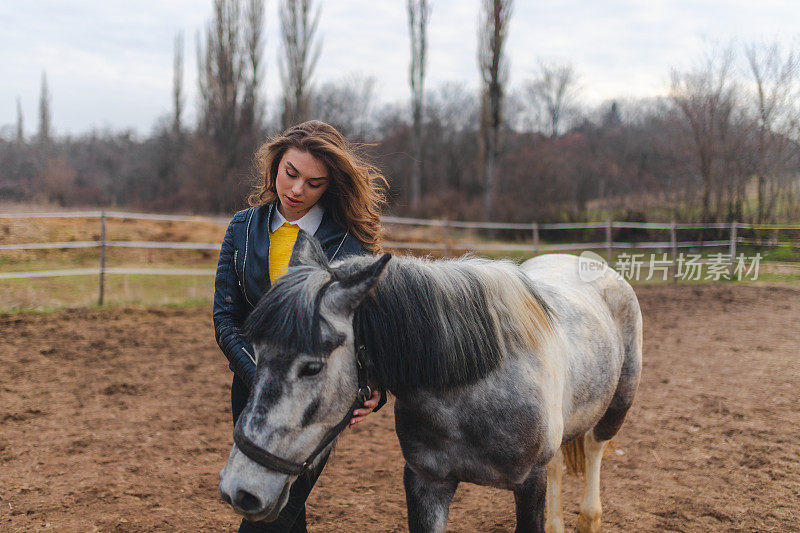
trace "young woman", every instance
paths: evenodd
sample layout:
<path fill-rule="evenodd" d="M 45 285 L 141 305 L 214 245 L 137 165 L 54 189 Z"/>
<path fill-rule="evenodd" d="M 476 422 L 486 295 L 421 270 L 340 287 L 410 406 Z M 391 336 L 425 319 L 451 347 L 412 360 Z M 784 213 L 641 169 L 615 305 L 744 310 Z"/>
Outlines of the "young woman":
<path fill-rule="evenodd" d="M 285 272 L 300 227 L 317 238 L 329 260 L 339 259 L 352 254 L 374 253 L 380 250 L 380 208 L 384 201 L 381 186 L 387 182 L 378 170 L 358 157 L 335 128 L 320 121 L 309 121 L 290 128 L 262 145 L 258 151 L 259 183 L 248 199 L 251 207 L 235 214 L 224 237 L 216 274 L 213 316 L 217 343 L 225 354 L 234 373 L 231 391 L 231 400 L 234 425 L 245 406 L 256 369 L 254 351 L 240 332 L 244 320 L 274 280 Z M 305 501 L 319 474 L 300 476 L 291 489 L 289 501 L 274 523 L 254 523 L 243 519 L 239 532 L 306 532 Z M 363 407 L 355 411 L 349 426 L 356 424 L 383 402 L 377 390 Z"/>

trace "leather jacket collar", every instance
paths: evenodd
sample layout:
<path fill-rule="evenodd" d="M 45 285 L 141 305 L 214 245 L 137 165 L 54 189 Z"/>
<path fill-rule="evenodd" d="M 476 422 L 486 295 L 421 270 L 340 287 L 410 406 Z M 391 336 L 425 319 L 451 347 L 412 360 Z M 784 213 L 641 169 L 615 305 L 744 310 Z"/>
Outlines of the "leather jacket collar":
<path fill-rule="evenodd" d="M 238 247 L 238 253 L 242 255 L 241 266 L 237 268 L 239 272 L 240 285 L 245 298 L 251 307 L 255 305 L 271 285 L 269 274 L 270 225 L 275 207 L 274 203 L 269 205 L 252 207 L 247 210 L 244 226 L 245 230 L 243 247 Z M 345 243 L 348 239 L 348 232 L 333 220 L 330 210 L 326 210 L 319 227 L 314 235 L 319 241 L 329 261 L 341 256 Z"/>

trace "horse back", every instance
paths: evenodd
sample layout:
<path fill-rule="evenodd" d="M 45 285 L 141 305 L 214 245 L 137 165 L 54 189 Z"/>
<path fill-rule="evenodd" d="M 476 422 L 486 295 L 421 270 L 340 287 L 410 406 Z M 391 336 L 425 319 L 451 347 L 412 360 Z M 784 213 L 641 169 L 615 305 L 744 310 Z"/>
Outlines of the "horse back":
<path fill-rule="evenodd" d="M 631 286 L 612 269 L 605 265 L 588 275 L 580 269 L 582 258 L 564 254 L 548 254 L 526 261 L 521 267 L 551 310 L 556 333 L 552 350 L 544 351 L 541 356 L 555 359 L 553 364 L 563 372 L 562 408 L 564 423 L 564 435 L 562 441 L 566 442 L 592 428 L 610 407 L 628 409 L 638 386 L 641 369 L 642 319 L 638 301 Z"/>

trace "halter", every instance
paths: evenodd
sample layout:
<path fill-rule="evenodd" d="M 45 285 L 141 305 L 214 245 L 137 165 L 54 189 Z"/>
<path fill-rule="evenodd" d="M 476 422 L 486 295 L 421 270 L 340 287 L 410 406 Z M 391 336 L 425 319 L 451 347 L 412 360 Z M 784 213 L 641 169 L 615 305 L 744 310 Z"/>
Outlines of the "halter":
<path fill-rule="evenodd" d="M 270 470 L 293 476 L 298 476 L 308 469 L 309 465 L 313 463 L 317 456 L 335 440 L 351 419 L 353 411 L 363 405 L 365 401 L 371 397 L 372 391 L 367 382 L 367 377 L 361 357 L 366 348 L 362 344 L 357 350 L 356 357 L 358 381 L 358 389 L 355 400 L 342 420 L 334 427 L 327 432 L 319 444 L 303 463 L 293 462 L 275 455 L 261 447 L 245 436 L 239 424 L 234 428 L 233 439 L 235 444 L 246 456 L 258 464 Z"/>
<path fill-rule="evenodd" d="M 357 348 L 356 353 L 358 388 L 355 399 L 342 420 L 335 426 L 326 432 L 322 440 L 307 459 L 301 463 L 293 462 L 270 453 L 245 436 L 239 424 L 235 426 L 233 436 L 234 443 L 247 457 L 267 469 L 292 476 L 298 476 L 307 470 L 319 454 L 331 444 L 345 428 L 352 416 L 353 411 L 363 406 L 364 402 L 371 397 L 372 391 L 368 384 L 367 373 L 363 363 L 363 356 L 366 351 L 365 346 L 358 342 L 360 337 L 354 327 Z M 315 334 L 319 334 L 319 309 L 322 297 L 327 288 L 335 281 L 340 281 L 338 277 L 331 271 L 331 279 L 324 284 L 318 292 L 315 299 L 312 330 Z M 285 485 L 289 484 L 289 477 Z"/>

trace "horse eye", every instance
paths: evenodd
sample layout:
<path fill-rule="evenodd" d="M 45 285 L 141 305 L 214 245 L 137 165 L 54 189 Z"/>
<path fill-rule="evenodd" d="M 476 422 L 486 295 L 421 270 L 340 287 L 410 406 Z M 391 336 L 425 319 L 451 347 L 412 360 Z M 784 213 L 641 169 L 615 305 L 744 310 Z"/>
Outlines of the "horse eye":
<path fill-rule="evenodd" d="M 299 377 L 308 377 L 317 375 L 321 371 L 323 367 L 323 363 L 315 362 L 309 362 L 304 364 L 301 368 L 299 372 Z"/>

